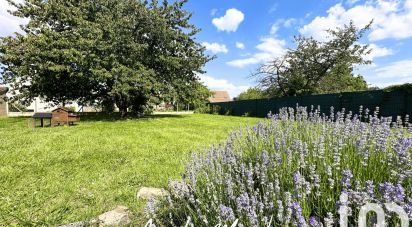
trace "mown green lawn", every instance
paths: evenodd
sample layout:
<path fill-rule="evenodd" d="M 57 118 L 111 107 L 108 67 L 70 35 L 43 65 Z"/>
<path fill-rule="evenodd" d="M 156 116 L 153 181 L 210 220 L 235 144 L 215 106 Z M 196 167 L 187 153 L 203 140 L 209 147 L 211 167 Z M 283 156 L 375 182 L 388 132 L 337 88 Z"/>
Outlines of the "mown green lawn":
<path fill-rule="evenodd" d="M 180 115 L 178 116 L 161 116 L 144 119 L 114 120 L 103 118 L 83 118 L 79 125 L 72 127 L 40 128 L 28 128 L 27 118 L 0 118 L 0 226 L 13 224 L 20 225 L 52 225 L 87 220 L 120 205 L 128 206 L 135 215 L 136 221 L 140 222 L 141 214 L 144 203 L 136 200 L 135 195 L 138 189 L 143 186 L 166 187 L 168 179 L 178 179 L 191 152 L 197 151 L 224 140 L 230 131 L 238 128 L 243 125 L 256 123 L 258 119 L 254 118 L 207 115 Z"/>

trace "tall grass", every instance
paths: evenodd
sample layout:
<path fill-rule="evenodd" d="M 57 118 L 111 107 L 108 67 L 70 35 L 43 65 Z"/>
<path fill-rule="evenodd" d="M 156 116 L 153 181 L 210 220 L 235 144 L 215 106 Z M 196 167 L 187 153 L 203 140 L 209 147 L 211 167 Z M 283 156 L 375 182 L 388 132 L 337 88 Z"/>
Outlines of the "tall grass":
<path fill-rule="evenodd" d="M 151 204 L 150 214 L 159 224 L 179 226 L 187 221 L 189 216 L 195 226 L 210 226 L 218 224 L 225 224 L 229 225 L 238 219 L 238 226 L 335 226 L 339 220 L 338 207 L 348 206 L 350 224 L 356 224 L 360 206 L 370 202 L 381 204 L 392 201 L 404 208 L 412 219 L 412 145 L 411 128 L 400 120 L 391 123 L 391 118 L 379 117 L 378 110 L 371 114 L 361 108 L 358 114 L 347 113 L 343 110 L 334 114 L 333 108 L 329 116 L 322 115 L 313 108 L 309 111 L 303 107 L 282 109 L 278 115 L 269 115 L 268 119 L 254 126 L 232 133 L 224 145 L 212 147 L 207 155 L 194 155 L 188 165 L 183 179 L 190 189 L 183 196 L 179 193 L 174 193 L 161 203 Z M 393 214 L 387 212 L 387 220 L 393 224 L 399 221 Z M 348 201 L 340 201 L 340 195 L 348 195 Z M 369 221 L 373 223 L 374 217 L 370 216 Z"/>

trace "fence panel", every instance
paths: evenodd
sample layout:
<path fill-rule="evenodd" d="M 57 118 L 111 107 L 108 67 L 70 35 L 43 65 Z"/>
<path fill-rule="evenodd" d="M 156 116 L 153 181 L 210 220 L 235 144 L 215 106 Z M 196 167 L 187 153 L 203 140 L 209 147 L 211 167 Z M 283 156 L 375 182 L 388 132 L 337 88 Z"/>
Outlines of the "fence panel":
<path fill-rule="evenodd" d="M 407 115 L 408 113 L 410 120 L 412 117 L 412 93 L 407 93 L 405 96 L 405 101 L 404 99 L 405 105 L 405 111 Z"/>
<path fill-rule="evenodd" d="M 391 116 L 395 118 L 398 116 L 412 115 L 412 92 L 401 90 L 386 91 L 382 90 L 377 90 L 373 91 L 370 91 L 343 93 L 306 96 L 284 97 L 269 99 L 246 100 L 218 103 L 211 103 L 212 106 L 218 106 L 221 114 L 229 114 L 237 116 L 246 115 L 260 117 L 265 117 L 269 112 L 278 113 L 279 109 L 285 107 L 290 107 L 294 108 L 297 104 L 300 106 L 306 106 L 309 110 L 312 106 L 315 108 L 320 107 L 321 113 L 329 114 L 331 107 L 334 107 L 335 112 L 345 108 L 346 112 L 352 111 L 353 115 L 359 113 L 360 106 L 363 106 L 364 111 L 367 107 L 372 115 L 377 106 L 380 108 L 380 116 Z"/>
<path fill-rule="evenodd" d="M 335 111 L 339 110 L 341 109 L 340 100 L 340 94 L 323 94 L 325 95 L 306 96 L 302 97 L 299 103 L 300 106 L 304 106 L 308 107 L 308 110 L 310 110 L 312 105 L 315 109 L 319 107 L 321 112 L 326 114 L 330 113 L 331 107 L 333 107 Z"/>
<path fill-rule="evenodd" d="M 363 110 L 368 109 L 372 112 L 378 107 L 382 107 L 383 101 L 383 99 L 385 95 L 383 91 L 379 90 L 375 91 L 356 92 L 348 93 L 342 93 L 340 98 L 341 102 L 341 108 L 345 108 L 345 111 L 349 112 L 350 111 L 355 114 L 355 113 L 359 113 L 359 110 L 360 106 L 363 106 Z"/>

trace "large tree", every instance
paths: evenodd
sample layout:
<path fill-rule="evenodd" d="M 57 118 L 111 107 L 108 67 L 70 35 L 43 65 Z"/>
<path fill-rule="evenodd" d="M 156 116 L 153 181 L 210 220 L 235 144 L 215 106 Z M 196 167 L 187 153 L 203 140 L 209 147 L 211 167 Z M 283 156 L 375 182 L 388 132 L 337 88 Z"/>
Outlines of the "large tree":
<path fill-rule="evenodd" d="M 63 105 L 71 101 L 83 103 L 102 101 L 106 103 L 115 103 L 124 116 L 128 111 L 141 111 L 150 98 L 179 88 L 184 84 L 189 85 L 198 79 L 196 75 L 210 58 L 204 54 L 204 48 L 193 38 L 199 30 L 189 22 L 191 14 L 183 9 L 186 0 L 179 1 L 169 4 L 166 0 L 161 3 L 155 0 L 150 1 L 122 0 L 115 1 L 105 0 L 84 1 L 64 0 L 27 0 L 22 3 L 15 3 L 9 0 L 17 9 L 13 15 L 29 19 L 29 23 L 23 27 L 24 33 L 0 39 L 0 61 L 3 65 L 3 78 L 5 82 L 12 85 L 13 90 L 18 92 L 15 97 L 29 101 L 39 96 L 48 101 Z"/>
<path fill-rule="evenodd" d="M 259 85 L 271 96 L 288 96 L 329 93 L 348 91 L 365 90 L 367 89 L 366 81 L 359 75 L 353 75 L 354 66 L 371 63 L 365 57 L 371 50 L 368 45 L 363 45 L 358 42 L 363 35 L 369 28 L 370 24 L 358 30 L 352 22 L 343 27 L 332 30 L 328 30 L 329 38 L 327 41 L 319 41 L 311 37 L 307 37 L 299 36 L 295 38 L 297 46 L 295 49 L 291 49 L 283 56 L 261 66 L 255 74 L 258 78 Z"/>

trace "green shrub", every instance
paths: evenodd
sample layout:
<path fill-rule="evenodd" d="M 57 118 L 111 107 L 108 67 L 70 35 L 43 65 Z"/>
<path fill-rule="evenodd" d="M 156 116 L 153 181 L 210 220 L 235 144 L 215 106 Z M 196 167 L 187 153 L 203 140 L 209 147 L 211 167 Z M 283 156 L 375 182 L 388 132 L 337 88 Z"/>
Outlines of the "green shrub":
<path fill-rule="evenodd" d="M 194 113 L 203 114 L 209 114 L 211 113 L 211 109 L 209 105 L 205 105 L 203 106 L 197 107 L 194 111 Z"/>
<path fill-rule="evenodd" d="M 220 106 L 212 105 L 210 104 L 205 106 L 199 107 L 195 110 L 195 113 L 206 114 L 214 114 L 216 115 L 221 114 L 221 110 Z"/>
<path fill-rule="evenodd" d="M 387 87 L 383 89 L 384 91 L 389 92 L 393 91 L 398 90 L 405 92 L 408 94 L 412 94 L 412 83 L 404 83 L 406 84 L 398 85 L 394 85 Z"/>

